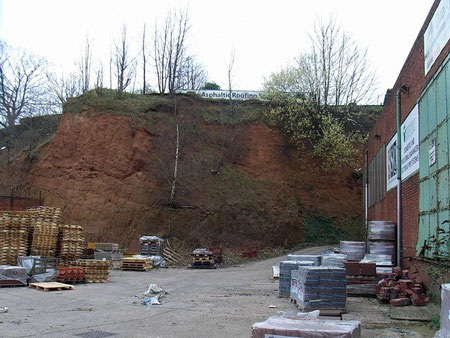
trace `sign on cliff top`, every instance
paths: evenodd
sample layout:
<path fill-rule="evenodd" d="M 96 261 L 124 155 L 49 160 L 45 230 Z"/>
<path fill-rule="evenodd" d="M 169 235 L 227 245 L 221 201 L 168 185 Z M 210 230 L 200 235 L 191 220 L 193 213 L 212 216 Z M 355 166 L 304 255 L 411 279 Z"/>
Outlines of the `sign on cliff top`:
<path fill-rule="evenodd" d="M 179 92 L 181 93 L 194 92 L 204 98 L 213 99 L 230 99 L 230 90 L 199 90 L 195 91 L 191 90 L 180 90 Z M 231 90 L 231 100 L 244 100 L 257 99 L 261 99 L 259 91 L 234 90 Z"/>

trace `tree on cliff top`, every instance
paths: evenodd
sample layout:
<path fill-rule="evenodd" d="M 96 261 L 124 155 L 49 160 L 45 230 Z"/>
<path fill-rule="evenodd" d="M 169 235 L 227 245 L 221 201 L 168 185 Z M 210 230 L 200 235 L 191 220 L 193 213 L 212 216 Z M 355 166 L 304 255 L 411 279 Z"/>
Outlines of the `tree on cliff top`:
<path fill-rule="evenodd" d="M 361 135 L 349 131 L 354 127 L 354 106 L 364 100 L 370 100 L 375 88 L 375 74 L 370 68 L 367 56 L 367 49 L 361 49 L 353 39 L 340 27 L 336 23 L 335 19 L 330 19 L 328 23 L 324 23 L 320 20 L 316 22 L 314 32 L 310 37 L 310 50 L 296 58 L 294 66 L 289 66 L 274 74 L 264 83 L 263 95 L 272 101 L 267 116 L 270 124 L 284 130 L 294 144 L 310 144 L 313 148 L 315 153 L 324 159 L 323 167 L 330 167 L 337 164 L 356 165 L 357 152 L 352 145 L 359 141 Z"/>
<path fill-rule="evenodd" d="M 154 42 L 154 48 L 153 55 L 159 93 L 165 93 L 167 88 L 170 94 L 174 94 L 177 89 L 179 89 L 180 83 L 181 73 L 183 69 L 183 62 L 185 62 L 186 42 L 187 34 L 190 28 L 189 23 L 188 10 L 168 13 L 161 28 L 155 25 Z"/>
<path fill-rule="evenodd" d="M 120 41 L 115 44 L 114 62 L 116 70 L 115 74 L 117 78 L 117 98 L 121 98 L 124 91 L 130 84 L 134 76 L 135 68 L 135 60 L 130 55 L 129 50 L 129 46 L 127 38 L 127 29 L 125 25 L 122 28 Z"/>
<path fill-rule="evenodd" d="M 0 126 L 11 131 L 20 117 L 46 112 L 49 107 L 48 93 L 45 81 L 45 70 L 47 66 L 47 62 L 43 59 L 19 49 L 13 48 L 0 41 Z"/>

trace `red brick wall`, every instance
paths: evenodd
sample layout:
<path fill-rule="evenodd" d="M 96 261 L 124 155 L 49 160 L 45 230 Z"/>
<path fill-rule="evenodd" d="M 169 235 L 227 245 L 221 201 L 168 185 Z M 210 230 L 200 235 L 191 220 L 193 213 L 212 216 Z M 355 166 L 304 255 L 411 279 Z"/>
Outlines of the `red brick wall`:
<path fill-rule="evenodd" d="M 25 210 L 30 207 L 39 205 L 39 200 L 30 198 L 13 197 L 12 204 L 12 208 L 11 205 L 11 198 L 9 197 L 0 197 L 0 210 L 11 210 L 18 211 Z"/>
<path fill-rule="evenodd" d="M 390 97 L 386 99 L 385 105 L 375 125 L 370 134 L 366 147 L 370 163 L 380 148 L 386 145 L 396 132 L 396 91 L 403 85 L 409 87 L 409 92 L 401 95 L 401 118 L 403 122 L 418 101 L 422 92 L 450 51 L 450 41 L 446 45 L 440 55 L 426 76 L 424 69 L 424 42 L 423 35 L 440 1 L 435 0 L 431 9 L 392 89 Z M 419 177 L 418 173 L 402 182 L 402 216 L 403 232 L 402 239 L 404 263 L 407 267 L 410 260 L 405 258 L 414 256 L 418 233 L 419 193 Z M 387 192 L 384 199 L 369 208 L 369 220 L 383 220 L 396 222 L 397 218 L 396 211 L 396 188 Z M 394 38 L 401 39 L 401 35 Z"/>

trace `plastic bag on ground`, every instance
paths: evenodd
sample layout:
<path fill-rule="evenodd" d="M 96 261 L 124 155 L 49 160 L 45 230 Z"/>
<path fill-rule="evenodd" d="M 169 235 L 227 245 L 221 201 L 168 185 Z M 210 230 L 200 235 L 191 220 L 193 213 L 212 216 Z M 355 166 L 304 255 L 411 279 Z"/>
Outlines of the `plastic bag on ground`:
<path fill-rule="evenodd" d="M 163 294 L 159 294 L 145 299 L 142 303 L 142 305 L 150 306 L 153 305 L 161 305 L 160 299 L 162 295 Z"/>
<path fill-rule="evenodd" d="M 147 291 L 143 293 L 144 295 L 148 296 L 156 294 L 165 293 L 167 292 L 157 284 L 150 284 Z"/>

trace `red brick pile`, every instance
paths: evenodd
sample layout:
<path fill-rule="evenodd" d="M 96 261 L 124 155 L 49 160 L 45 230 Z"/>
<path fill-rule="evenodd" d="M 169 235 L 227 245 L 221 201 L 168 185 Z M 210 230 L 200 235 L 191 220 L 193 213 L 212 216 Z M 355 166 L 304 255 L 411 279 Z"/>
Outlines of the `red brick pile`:
<path fill-rule="evenodd" d="M 394 306 L 406 306 L 412 304 L 416 306 L 424 306 L 429 301 L 429 297 L 426 297 L 422 284 L 419 279 L 414 279 L 414 273 L 410 274 L 407 270 L 403 270 L 399 267 L 394 267 L 393 273 L 389 274 L 379 281 L 376 286 L 377 298 L 382 302 L 388 302 Z"/>
<path fill-rule="evenodd" d="M 57 281 L 59 282 L 73 284 L 82 283 L 86 283 L 86 281 L 85 272 L 83 268 L 73 267 L 58 267 L 57 274 Z"/>

